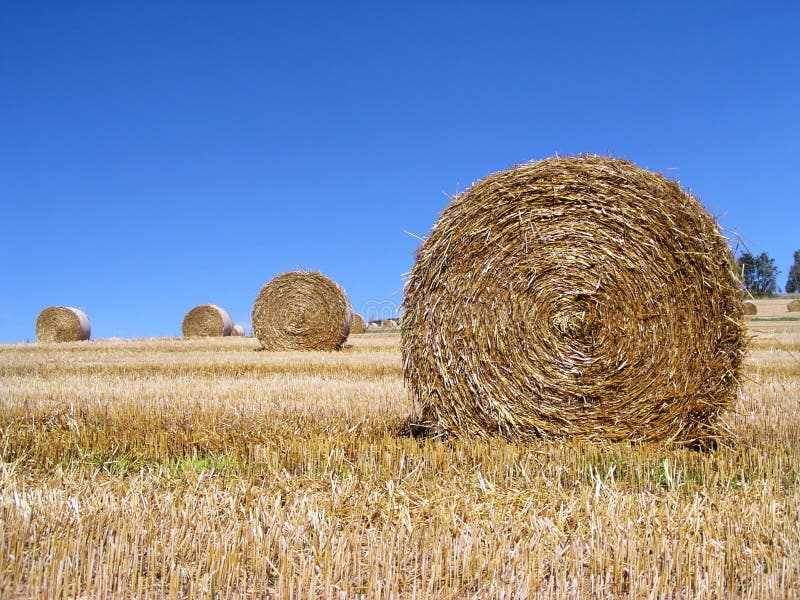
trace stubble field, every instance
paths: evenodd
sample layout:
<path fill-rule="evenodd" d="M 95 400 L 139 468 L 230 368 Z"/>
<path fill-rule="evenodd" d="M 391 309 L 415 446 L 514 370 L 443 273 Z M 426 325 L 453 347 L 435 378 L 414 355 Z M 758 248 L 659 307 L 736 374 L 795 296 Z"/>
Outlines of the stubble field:
<path fill-rule="evenodd" d="M 514 445 L 498 439 L 460 440 L 415 437 L 408 421 L 414 410 L 402 381 L 398 333 L 353 335 L 339 353 L 266 353 L 253 338 L 126 340 L 0 346 L 0 597 L 99 598 L 289 598 L 552 598 L 800 598 L 800 322 L 769 317 L 765 304 L 761 320 L 749 321 L 752 341 L 740 398 L 726 419 L 733 438 L 711 453 L 655 445 L 591 445 L 567 441 Z"/>

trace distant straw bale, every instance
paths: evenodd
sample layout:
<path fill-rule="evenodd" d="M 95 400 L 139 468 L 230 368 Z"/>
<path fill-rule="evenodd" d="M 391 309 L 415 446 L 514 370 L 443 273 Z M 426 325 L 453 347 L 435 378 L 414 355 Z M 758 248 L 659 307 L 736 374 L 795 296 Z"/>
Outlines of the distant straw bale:
<path fill-rule="evenodd" d="M 800 312 L 800 299 L 795 299 L 791 301 L 790 301 L 787 306 L 787 310 L 790 312 Z"/>
<path fill-rule="evenodd" d="M 231 330 L 231 336 L 245 336 L 245 331 L 244 327 L 240 324 L 234 324 Z"/>
<path fill-rule="evenodd" d="M 306 271 L 295 271 L 279 275 L 263 286 L 254 304 L 252 311 L 253 332 L 266 350 L 336 350 L 341 348 L 351 330 L 352 310 L 345 291 L 332 280 L 318 272 Z"/>
<path fill-rule="evenodd" d="M 583 156 L 567 158 L 553 158 L 490 175 L 457 197 L 447 207 L 420 248 L 406 287 L 401 343 L 405 376 L 424 422 L 434 431 L 459 435 L 502 435 L 514 441 L 550 437 L 639 442 L 665 440 L 694 445 L 710 444 L 724 433 L 720 414 L 732 405 L 737 392 L 746 342 L 739 285 L 732 253 L 718 226 L 696 198 L 684 192 L 678 184 L 623 160 Z"/>
<path fill-rule="evenodd" d="M 194 307 L 185 316 L 182 325 L 182 332 L 185 337 L 209 337 L 226 336 L 230 335 L 233 327 L 233 322 L 230 316 L 225 309 L 213 304 L 205 304 Z"/>
<path fill-rule="evenodd" d="M 352 318 L 350 330 L 349 334 L 360 334 L 366 332 L 366 327 L 365 323 L 363 319 L 359 313 L 352 313 Z"/>
<path fill-rule="evenodd" d="M 744 300 L 743 303 L 743 312 L 744 316 L 752 316 L 756 315 L 758 311 L 755 302 L 751 300 Z"/>
<path fill-rule="evenodd" d="M 38 316 L 35 327 L 37 340 L 41 342 L 65 342 L 89 340 L 91 333 L 91 327 L 89 319 L 85 312 L 78 308 L 63 306 L 51 306 L 43 310 Z"/>

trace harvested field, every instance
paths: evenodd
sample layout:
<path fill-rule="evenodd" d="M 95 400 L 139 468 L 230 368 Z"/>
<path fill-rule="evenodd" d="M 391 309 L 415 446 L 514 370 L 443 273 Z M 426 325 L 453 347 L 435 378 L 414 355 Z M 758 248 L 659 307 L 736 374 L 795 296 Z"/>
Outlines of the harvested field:
<path fill-rule="evenodd" d="M 760 299 L 754 301 L 757 307 L 757 315 L 748 322 L 748 326 L 751 330 L 766 334 L 790 331 L 794 331 L 800 334 L 800 313 L 792 312 L 788 311 L 787 307 L 788 301 L 784 298 L 772 298 L 768 299 Z"/>
<path fill-rule="evenodd" d="M 615 598 L 787 598 L 800 596 L 800 329 L 793 321 L 748 322 L 752 339 L 741 396 L 723 417 L 736 441 L 709 453 L 649 444 L 593 444 L 564 440 L 513 444 L 499 438 L 445 440 L 411 436 L 407 419 L 414 409 L 402 380 L 399 333 L 352 334 L 341 352 L 256 352 L 260 341 L 245 336 L 0 345 L 0 597 L 329 598 Z M 758 316 L 770 314 L 762 300 Z"/>

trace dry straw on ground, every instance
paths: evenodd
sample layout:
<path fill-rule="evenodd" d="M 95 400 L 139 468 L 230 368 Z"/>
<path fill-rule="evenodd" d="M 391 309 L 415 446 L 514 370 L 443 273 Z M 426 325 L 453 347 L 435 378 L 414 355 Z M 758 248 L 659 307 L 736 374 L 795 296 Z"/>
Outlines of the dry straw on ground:
<path fill-rule="evenodd" d="M 743 303 L 743 314 L 746 316 L 753 316 L 757 314 L 757 307 L 755 303 L 751 300 L 745 300 Z"/>
<path fill-rule="evenodd" d="M 425 423 L 439 432 L 482 435 L 499 433 L 513 440 L 557 436 L 626 441 L 671 440 L 682 443 L 706 443 L 721 435 L 719 417 L 735 398 L 745 347 L 740 290 L 732 254 L 714 219 L 675 183 L 624 160 L 598 157 L 551 158 L 491 175 L 451 201 L 420 249 L 406 287 L 402 343 L 404 372 Z"/>
<path fill-rule="evenodd" d="M 63 342 L 89 340 L 91 329 L 89 318 L 82 310 L 73 307 L 59 306 L 51 306 L 43 310 L 38 316 L 35 327 L 38 340 L 42 342 Z"/>
<path fill-rule="evenodd" d="M 187 337 L 210 336 L 226 336 L 230 335 L 233 328 L 233 322 L 230 316 L 225 309 L 213 304 L 198 305 L 189 311 L 184 318 L 182 325 L 182 334 Z"/>
<path fill-rule="evenodd" d="M 320 273 L 309 271 L 295 271 L 279 275 L 263 286 L 254 304 L 252 311 L 253 332 L 266 350 L 335 350 L 340 348 L 349 334 L 352 316 L 352 310 L 346 293 L 338 284 Z"/>
<path fill-rule="evenodd" d="M 366 326 L 364 321 L 362 317 L 357 313 L 352 313 L 352 318 L 350 330 L 349 334 L 360 334 L 366 332 Z"/>
<path fill-rule="evenodd" d="M 800 299 L 797 299 L 790 301 L 787 306 L 787 308 L 789 312 L 800 312 Z"/>

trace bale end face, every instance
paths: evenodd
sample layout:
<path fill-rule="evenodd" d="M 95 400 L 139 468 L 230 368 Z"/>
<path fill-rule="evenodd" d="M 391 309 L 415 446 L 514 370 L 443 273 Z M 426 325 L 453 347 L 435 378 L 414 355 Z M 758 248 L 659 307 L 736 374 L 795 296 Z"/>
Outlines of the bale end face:
<path fill-rule="evenodd" d="M 451 201 L 420 248 L 406 287 L 401 341 L 404 373 L 422 416 L 430 420 L 439 431 L 462 435 L 501 435 L 513 440 L 558 437 L 634 442 L 667 440 L 690 444 L 713 438 L 721 432 L 720 415 L 735 399 L 745 347 L 741 294 L 732 253 L 713 218 L 675 183 L 623 160 L 595 157 L 554 158 L 491 175 Z"/>
<path fill-rule="evenodd" d="M 800 299 L 796 299 L 791 301 L 790 301 L 787 306 L 787 310 L 790 312 L 800 312 Z"/>
<path fill-rule="evenodd" d="M 89 319 L 85 312 L 75 307 L 57 306 L 51 306 L 43 310 L 38 316 L 35 327 L 38 342 L 64 342 L 89 340 L 91 333 L 91 328 Z"/>
<path fill-rule="evenodd" d="M 233 327 L 233 322 L 230 316 L 225 309 L 213 304 L 205 304 L 194 307 L 185 316 L 182 323 L 182 332 L 185 337 L 211 337 L 226 336 L 230 335 Z"/>
<path fill-rule="evenodd" d="M 311 271 L 296 271 L 278 275 L 263 286 L 253 306 L 252 313 L 253 331 L 264 349 L 276 351 L 287 350 L 319 350 L 328 351 L 340 349 L 349 335 L 352 319 L 352 310 L 345 291 L 337 283 L 320 273 Z"/>
<path fill-rule="evenodd" d="M 349 334 L 361 334 L 366 331 L 366 327 L 365 323 L 363 319 L 359 314 L 354 312 L 352 315 L 352 319 Z"/>

